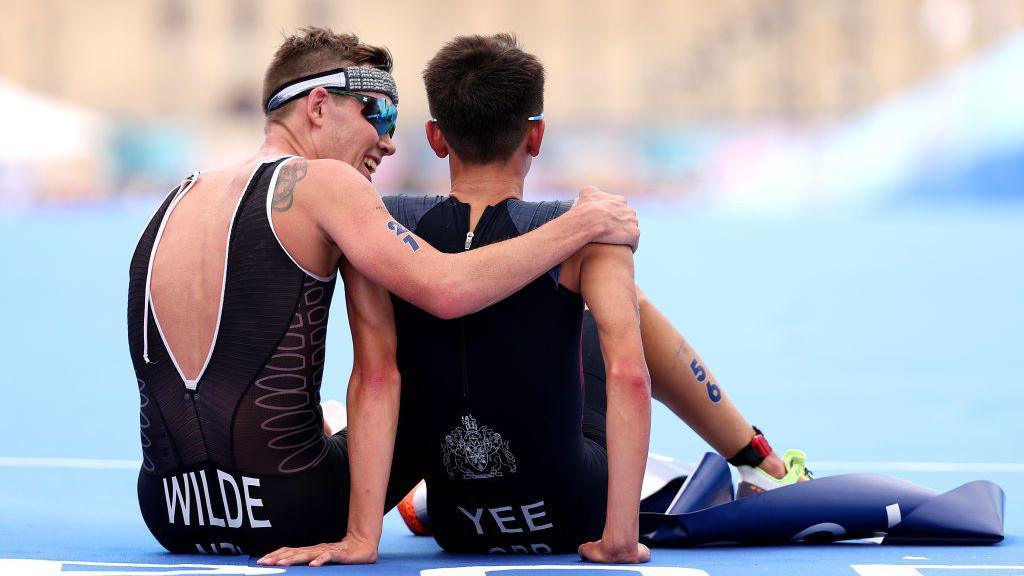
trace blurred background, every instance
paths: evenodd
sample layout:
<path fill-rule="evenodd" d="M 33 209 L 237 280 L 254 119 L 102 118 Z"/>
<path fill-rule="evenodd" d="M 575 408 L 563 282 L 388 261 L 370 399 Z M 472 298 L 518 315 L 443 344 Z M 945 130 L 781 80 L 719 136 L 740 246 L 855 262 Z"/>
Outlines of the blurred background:
<path fill-rule="evenodd" d="M 446 168 L 426 148 L 421 125 L 429 116 L 419 72 L 441 44 L 457 34 L 512 31 L 547 67 L 546 116 L 550 127 L 545 153 L 530 181 L 535 192 L 566 194 L 586 182 L 632 196 L 694 203 L 719 209 L 760 212 L 843 207 L 924 197 L 935 200 L 1020 196 L 1024 151 L 1024 36 L 1024 2 L 1017 0 L 648 0 L 640 4 L 617 0 L 418 1 L 358 2 L 331 0 L 4 0 L 0 37 L 0 211 L 43 205 L 87 204 L 163 193 L 190 171 L 233 161 L 256 150 L 263 129 L 259 98 L 263 71 L 284 34 L 310 23 L 358 33 L 366 41 L 392 49 L 402 98 L 397 155 L 384 163 L 377 183 L 383 192 L 446 190 Z"/>
<path fill-rule="evenodd" d="M 421 127 L 429 115 L 419 73 L 442 43 L 458 34 L 510 31 L 547 66 L 545 147 L 527 182 L 528 198 L 569 197 L 584 183 L 629 196 L 639 209 L 645 238 L 637 259 L 637 280 L 696 346 L 739 405 L 778 445 L 800 445 L 819 460 L 1019 460 L 1020 365 L 1024 300 L 1024 0 L 460 0 L 356 2 L 344 0 L 0 0 L 0 246 L 3 381 L 20 395 L 0 408 L 0 434 L 6 455 L 138 458 L 137 405 L 124 328 L 127 264 L 139 233 L 161 197 L 190 172 L 249 157 L 259 146 L 263 125 L 259 99 L 263 71 L 283 36 L 307 24 L 327 26 L 391 48 L 402 97 L 396 155 L 384 161 L 374 183 L 382 193 L 446 193 L 447 164 L 432 157 Z M 342 397 L 351 355 L 340 297 L 329 348 L 324 397 Z M 653 448 L 688 460 L 703 446 L 664 411 L 657 412 Z M 24 420 L 27 405 L 46 406 L 53 419 Z M 75 443 L 49 429 L 54 422 L 75 424 Z M 935 443 L 934 429 L 957 431 Z M 866 425 L 887 440 L 866 440 Z"/>

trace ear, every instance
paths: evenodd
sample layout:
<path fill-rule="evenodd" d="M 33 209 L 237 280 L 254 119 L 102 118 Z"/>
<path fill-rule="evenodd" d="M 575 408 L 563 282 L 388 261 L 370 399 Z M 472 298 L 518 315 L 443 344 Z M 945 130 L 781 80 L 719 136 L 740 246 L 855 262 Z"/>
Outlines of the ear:
<path fill-rule="evenodd" d="M 449 150 L 448 145 L 436 122 L 428 119 L 425 124 L 425 131 L 428 142 L 431 148 L 435 153 L 438 158 L 446 158 L 449 154 Z"/>
<path fill-rule="evenodd" d="M 305 109 L 308 121 L 316 126 L 321 126 L 323 122 L 325 113 L 324 108 L 330 98 L 330 94 L 322 87 L 316 87 L 309 95 L 306 99 L 306 105 Z"/>
<path fill-rule="evenodd" d="M 545 120 L 538 120 L 536 121 L 530 121 L 526 141 L 526 151 L 533 157 L 537 157 L 541 149 L 545 128 Z"/>

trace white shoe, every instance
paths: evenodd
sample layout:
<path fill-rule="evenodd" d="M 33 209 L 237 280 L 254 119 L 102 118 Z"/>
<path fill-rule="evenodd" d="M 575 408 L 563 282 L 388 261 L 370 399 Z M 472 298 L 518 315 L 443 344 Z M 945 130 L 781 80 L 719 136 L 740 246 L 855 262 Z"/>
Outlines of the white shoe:
<path fill-rule="evenodd" d="M 814 479 L 811 471 L 807 469 L 805 462 L 806 456 L 804 452 L 797 450 L 788 450 L 782 458 L 786 471 L 784 478 L 775 478 L 758 467 L 742 466 L 736 467 L 740 474 L 740 481 L 737 493 L 737 498 L 742 498 L 753 495 L 758 494 L 784 486 Z"/>

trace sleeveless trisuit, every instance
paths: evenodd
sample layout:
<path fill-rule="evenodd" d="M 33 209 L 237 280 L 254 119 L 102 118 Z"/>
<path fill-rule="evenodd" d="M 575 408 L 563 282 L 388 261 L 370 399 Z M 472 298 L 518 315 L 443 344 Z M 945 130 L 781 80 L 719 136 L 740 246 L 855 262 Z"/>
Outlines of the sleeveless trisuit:
<path fill-rule="evenodd" d="M 166 344 L 149 290 L 153 260 L 168 217 L 199 175 L 194 175 L 169 194 L 152 218 L 141 237 L 131 262 L 127 318 L 129 344 L 139 389 L 141 407 L 140 424 L 143 459 L 138 481 L 139 504 L 147 526 L 165 549 L 181 553 L 237 553 L 260 554 L 274 548 L 340 540 L 344 536 L 348 512 L 349 484 L 346 432 L 330 436 L 323 434 L 320 393 L 329 310 L 336 277 L 321 277 L 303 269 L 282 246 L 272 226 L 270 205 L 277 174 L 290 157 L 262 163 L 254 170 L 240 198 L 230 226 L 219 318 L 208 360 L 195 380 L 186 379 Z M 396 467 L 387 503 L 390 508 L 419 480 L 405 477 Z"/>
<path fill-rule="evenodd" d="M 402 415 L 399 426 L 399 445 L 405 454 L 414 454 L 428 482 L 428 519 L 437 542 L 446 550 L 462 552 L 535 553 L 574 551 L 580 542 L 599 538 L 604 524 L 607 492 L 604 370 L 592 318 L 585 317 L 583 298 L 559 284 L 557 267 L 499 303 L 457 320 L 441 320 L 393 296 L 398 334 L 398 362 L 402 378 Z M 389 197 L 384 202 L 398 222 L 441 251 L 451 253 L 472 249 L 524 234 L 565 212 L 570 204 L 510 199 L 486 208 L 474 230 L 469 229 L 470 206 L 450 197 Z M 581 363 L 581 331 L 586 319 L 588 332 L 584 342 L 586 366 Z"/>

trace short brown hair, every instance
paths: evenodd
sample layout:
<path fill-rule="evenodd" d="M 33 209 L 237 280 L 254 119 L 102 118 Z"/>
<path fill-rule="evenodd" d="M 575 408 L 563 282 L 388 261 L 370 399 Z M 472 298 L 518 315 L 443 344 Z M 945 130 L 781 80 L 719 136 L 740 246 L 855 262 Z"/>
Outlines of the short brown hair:
<path fill-rule="evenodd" d="M 276 52 L 265 74 L 261 106 L 265 106 L 275 91 L 285 84 L 302 77 L 348 66 L 368 66 L 389 72 L 392 68 L 392 56 L 387 48 L 362 43 L 355 34 L 348 33 L 338 34 L 327 28 L 315 27 L 303 27 L 296 34 L 286 37 Z M 288 107 L 286 105 L 267 115 L 272 118 Z"/>
<path fill-rule="evenodd" d="M 460 36 L 445 44 L 426 66 L 423 73 L 430 110 L 450 147 L 466 163 L 483 164 L 507 159 L 523 141 L 529 124 L 528 117 L 541 113 L 543 108 L 544 68 L 536 57 L 520 49 L 514 36 L 502 33 L 491 36 Z"/>

